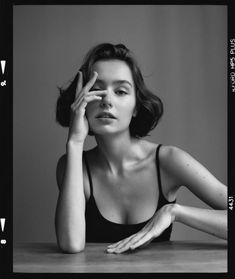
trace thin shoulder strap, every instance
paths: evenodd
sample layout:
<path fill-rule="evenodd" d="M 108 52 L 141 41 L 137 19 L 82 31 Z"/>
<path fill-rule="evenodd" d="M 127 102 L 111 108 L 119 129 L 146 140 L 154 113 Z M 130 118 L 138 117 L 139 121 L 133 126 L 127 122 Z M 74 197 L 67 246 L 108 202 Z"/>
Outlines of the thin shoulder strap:
<path fill-rule="evenodd" d="M 93 196 L 93 185 L 91 175 L 90 169 L 88 163 L 86 156 L 86 152 L 84 150 L 83 155 L 85 164 L 87 171 L 89 181 L 90 187 L 90 195 Z"/>
<path fill-rule="evenodd" d="M 163 197 L 162 186 L 160 172 L 160 166 L 159 153 L 160 147 L 163 145 L 161 144 L 160 144 L 157 146 L 156 153 L 157 172 L 158 182 L 159 188 L 159 192 Z"/>

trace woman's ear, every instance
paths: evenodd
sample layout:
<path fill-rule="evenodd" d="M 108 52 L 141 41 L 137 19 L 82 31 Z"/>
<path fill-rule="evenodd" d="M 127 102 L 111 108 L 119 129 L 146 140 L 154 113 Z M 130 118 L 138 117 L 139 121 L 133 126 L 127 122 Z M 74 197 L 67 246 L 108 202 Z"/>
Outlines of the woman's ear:
<path fill-rule="evenodd" d="M 132 117 L 136 117 L 137 116 L 137 112 L 138 112 L 136 107 L 135 107 Z"/>

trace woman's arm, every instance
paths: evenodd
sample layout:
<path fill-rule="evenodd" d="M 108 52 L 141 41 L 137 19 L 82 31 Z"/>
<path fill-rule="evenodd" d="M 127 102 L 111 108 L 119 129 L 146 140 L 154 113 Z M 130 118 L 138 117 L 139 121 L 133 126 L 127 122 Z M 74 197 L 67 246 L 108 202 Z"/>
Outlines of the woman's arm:
<path fill-rule="evenodd" d="M 205 209 L 175 204 L 173 207 L 173 213 L 175 217 L 174 221 L 181 223 L 182 223 L 191 227 L 202 231 L 223 239 L 227 239 L 227 210 L 221 210 Z"/>
<path fill-rule="evenodd" d="M 174 222 L 179 222 L 194 228 L 213 235 L 223 239 L 227 239 L 227 187 L 219 181 L 204 167 L 190 155 L 177 147 L 167 146 L 163 146 L 160 151 L 160 158 L 161 166 L 164 170 L 172 179 L 177 190 L 182 185 L 186 187 L 193 193 L 203 201 L 213 208 L 211 209 L 204 209 L 180 205 L 178 204 L 166 204 L 156 212 L 153 218 L 137 233 L 127 238 L 108 246 L 107 251 L 109 253 L 122 253 L 128 250 L 132 250 L 141 247 L 145 246 L 162 233 Z"/>
<path fill-rule="evenodd" d="M 204 209 L 181 205 L 176 204 L 173 208 L 173 213 L 175 217 L 174 221 L 179 222 L 223 239 L 227 239 L 227 187 L 218 180 L 202 165 L 186 152 L 176 147 L 166 147 L 163 152 L 165 152 L 163 162 L 168 171 L 175 179 L 177 185 L 182 185 L 186 187 L 200 199 L 213 208 L 211 209 Z"/>
<path fill-rule="evenodd" d="M 78 143 L 68 142 L 67 145 L 67 158 L 63 157 L 63 159 L 59 160 L 57 167 L 57 181 L 60 189 L 56 211 L 55 222 L 57 241 L 59 246 L 63 252 L 72 253 L 76 253 L 82 251 L 85 246 L 85 197 L 83 183 L 83 170 L 82 163 L 83 145 Z M 60 178 L 64 168 L 63 180 Z"/>
<path fill-rule="evenodd" d="M 63 178 L 62 177 L 63 182 L 58 183 L 60 190 L 56 211 L 55 221 L 57 241 L 59 246 L 64 252 L 75 253 L 82 251 L 85 246 L 85 199 L 83 175 L 86 172 L 83 172 L 83 148 L 86 136 L 87 136 L 89 128 L 88 121 L 85 115 L 87 104 L 94 101 L 101 100 L 103 95 L 108 93 L 106 90 L 90 91 L 97 78 L 98 74 L 94 72 L 91 78 L 83 88 L 83 81 L 82 72 L 79 72 L 78 80 L 74 102 L 71 105 L 70 123 L 68 139 L 66 147 L 67 155 L 65 171 Z M 61 165 L 63 162 L 59 161 L 57 168 L 57 178 L 59 178 L 61 171 Z"/>

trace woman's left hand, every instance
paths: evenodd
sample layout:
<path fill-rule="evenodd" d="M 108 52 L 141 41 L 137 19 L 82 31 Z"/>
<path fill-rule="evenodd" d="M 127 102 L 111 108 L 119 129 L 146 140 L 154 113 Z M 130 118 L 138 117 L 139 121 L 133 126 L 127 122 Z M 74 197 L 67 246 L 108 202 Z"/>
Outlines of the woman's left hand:
<path fill-rule="evenodd" d="M 140 231 L 133 235 L 118 242 L 108 246 L 106 251 L 108 252 L 106 253 L 122 253 L 127 251 L 128 250 L 133 250 L 137 248 L 143 247 L 150 243 L 153 239 L 157 237 L 173 223 L 175 219 L 174 212 L 173 207 L 174 209 L 175 204 L 167 204 L 157 211 L 153 217 Z"/>

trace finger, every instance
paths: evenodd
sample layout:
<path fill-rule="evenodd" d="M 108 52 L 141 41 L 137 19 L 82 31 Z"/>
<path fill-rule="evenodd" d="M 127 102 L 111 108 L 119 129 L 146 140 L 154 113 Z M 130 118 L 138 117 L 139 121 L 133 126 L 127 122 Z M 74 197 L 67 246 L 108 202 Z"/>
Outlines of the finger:
<path fill-rule="evenodd" d="M 142 237 L 143 237 L 143 235 L 147 233 L 146 231 L 142 231 L 140 232 L 139 232 L 133 235 L 124 241 L 120 243 L 120 244 L 113 248 L 111 248 L 110 252 L 115 253 L 120 253 L 124 252 L 129 249 L 130 246 Z"/>
<path fill-rule="evenodd" d="M 119 242 L 108 246 L 108 248 L 112 249 L 117 248 L 119 248 L 125 244 L 129 241 L 131 241 L 131 243 L 135 242 L 136 241 L 140 238 L 150 230 L 152 226 L 152 222 L 148 222 L 140 231 L 123 240 L 119 241 Z"/>
<path fill-rule="evenodd" d="M 81 93 L 78 98 L 74 101 L 75 106 L 76 105 L 80 103 L 81 103 L 82 99 L 86 98 L 87 97 L 96 95 L 99 96 L 104 96 L 109 92 L 106 90 L 101 90 L 97 91 L 91 91 L 84 93 L 86 92 L 81 92 Z M 103 98 L 99 98 L 97 99 L 101 99 Z"/>
<path fill-rule="evenodd" d="M 154 236 L 154 238 L 159 235 L 154 231 L 154 224 L 153 222 L 149 222 L 145 227 L 145 229 L 146 233 L 143 235 L 141 236 L 144 237 L 148 234 L 151 234 L 153 238 Z M 137 242 L 139 242 L 141 238 L 136 239 L 138 238 L 134 239 L 132 242 L 132 245 L 130 246 L 134 246 Z"/>
<path fill-rule="evenodd" d="M 108 245 L 107 248 L 112 248 L 119 244 L 122 240 L 123 241 L 122 239 L 121 241 L 119 241 L 115 243 Z"/>
<path fill-rule="evenodd" d="M 94 95 L 102 97 L 107 95 L 108 91 L 106 90 L 100 90 L 98 91 L 90 91 L 83 94 L 82 95 L 78 100 L 83 99 L 81 98 L 86 98 L 92 96 L 96 96 Z"/>
<path fill-rule="evenodd" d="M 122 253 L 126 251 L 132 249 L 129 247 L 132 247 L 134 242 L 135 243 L 136 243 L 141 239 L 147 234 L 148 234 L 148 232 L 144 232 L 140 234 L 132 239 L 127 243 L 121 247 L 117 247 L 114 252 L 117 253 Z"/>
<path fill-rule="evenodd" d="M 77 99 L 77 100 L 74 101 L 73 106 L 79 106 L 82 101 L 84 100 L 88 102 L 89 102 L 89 97 L 95 96 L 98 97 L 97 100 L 101 100 L 103 98 L 100 96 L 103 96 L 107 94 L 107 91 L 105 90 L 102 90 L 98 91 L 92 91 L 85 94 L 81 94 Z"/>
<path fill-rule="evenodd" d="M 84 87 L 83 89 L 85 92 L 90 90 L 94 84 L 98 76 L 98 73 L 94 71 L 92 77 L 91 78 Z"/>
<path fill-rule="evenodd" d="M 132 238 L 137 237 L 135 240 L 140 238 L 141 237 L 146 233 L 146 229 L 148 232 L 152 227 L 152 222 L 148 222 L 139 232 L 134 234 L 129 237 L 118 242 L 110 245 L 106 247 L 111 249 L 116 248 L 124 242 L 126 243 L 128 241 L 132 239 L 134 240 L 135 239 Z"/>
<path fill-rule="evenodd" d="M 115 253 L 120 253 L 124 252 L 129 249 L 130 249 L 130 247 L 136 243 L 147 234 L 150 232 L 153 226 L 153 222 L 151 221 L 150 221 L 137 233 L 127 242 L 116 247 L 115 248 L 113 251 Z"/>
<path fill-rule="evenodd" d="M 84 94 L 86 95 L 84 96 L 88 95 L 86 96 L 95 95 L 106 96 L 108 94 L 108 90 L 93 90 L 95 91 L 90 91 Z"/>
<path fill-rule="evenodd" d="M 88 96 L 84 98 L 77 103 L 73 103 L 71 106 L 72 111 L 74 111 L 74 112 L 82 108 L 85 108 L 87 104 L 93 101 L 98 101 L 102 100 L 102 97 L 94 95 L 95 96 Z"/>
<path fill-rule="evenodd" d="M 139 248 L 144 248 L 145 247 L 152 242 L 153 239 L 150 239 L 150 240 L 143 244 L 144 245 L 139 246 Z"/>
<path fill-rule="evenodd" d="M 153 239 L 153 235 L 152 232 L 149 232 L 145 235 L 134 244 L 133 243 L 130 247 L 131 250 L 133 250 L 145 244 L 147 245 L 147 243 L 151 241 Z"/>
<path fill-rule="evenodd" d="M 126 241 L 132 237 L 131 235 L 130 237 L 123 239 L 120 241 L 116 243 L 110 245 L 106 248 L 112 249 L 116 248 L 119 244 L 120 246 L 122 242 L 123 243 L 125 241 Z"/>
<path fill-rule="evenodd" d="M 115 251 L 113 250 L 116 249 L 119 245 L 123 245 L 122 244 L 127 242 L 128 241 L 133 237 L 136 235 L 131 235 L 130 237 L 123 239 L 120 241 L 116 243 L 112 244 L 108 246 L 107 247 L 107 251 L 111 252 Z"/>
<path fill-rule="evenodd" d="M 83 83 L 83 75 L 81 71 L 79 71 L 78 74 L 78 81 L 76 90 L 75 99 L 75 101 L 78 97 L 82 89 Z"/>
<path fill-rule="evenodd" d="M 84 101 L 87 103 L 88 103 L 95 100 L 102 100 L 102 97 L 101 96 L 93 95 L 92 96 L 88 96 L 84 97 Z"/>

